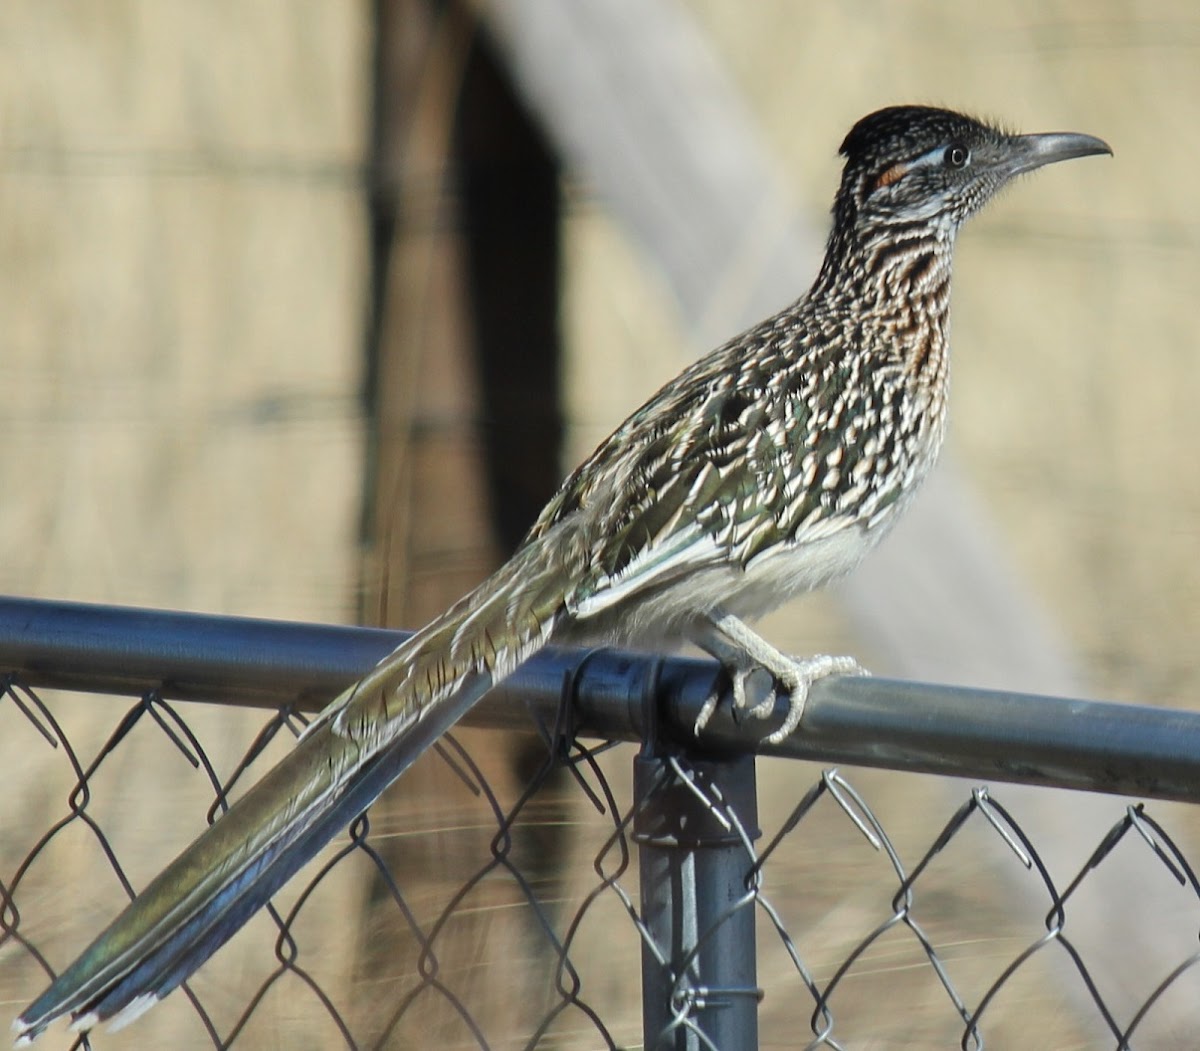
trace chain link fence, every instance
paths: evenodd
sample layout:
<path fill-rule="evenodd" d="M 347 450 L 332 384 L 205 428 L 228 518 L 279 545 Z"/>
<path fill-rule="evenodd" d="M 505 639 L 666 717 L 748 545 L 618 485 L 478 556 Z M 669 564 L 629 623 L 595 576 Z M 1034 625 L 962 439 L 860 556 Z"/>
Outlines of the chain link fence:
<path fill-rule="evenodd" d="M 713 681 L 713 665 L 606 654 L 546 656 L 487 702 L 475 728 L 443 739 L 427 759 L 443 776 L 437 794 L 405 798 L 406 775 L 178 993 L 128 1031 L 65 1039 L 60 1029 L 45 1035 L 49 1046 L 141 1047 L 170 1038 L 172 1046 L 579 1048 L 1193 1047 L 1200 999 L 1200 885 L 1171 824 L 1192 815 L 1171 805 L 1112 802 L 1112 826 L 1059 874 L 1025 825 L 1032 799 L 1019 788 L 982 786 L 755 759 L 762 724 L 739 727 L 726 715 L 713 734 L 720 751 L 701 755 L 672 742 Z M 0 710 L 5 787 L 0 822 L 0 999 L 16 1014 L 175 851 L 261 773 L 345 673 L 395 643 L 393 634 L 12 601 L 0 611 L 0 658 L 8 668 Z M 1041 698 L 1042 723 L 1023 730 L 1054 752 L 1008 751 L 1006 722 L 988 719 L 987 696 L 974 726 L 945 727 L 935 691 L 872 711 L 862 698 L 902 687 L 875 681 L 814 690 L 810 748 L 840 763 L 851 739 L 870 766 L 934 768 L 934 759 L 887 746 L 902 737 L 879 713 L 914 722 L 951 773 L 973 762 L 946 742 L 989 734 L 1009 762 L 995 777 L 1119 790 L 1177 799 L 1200 794 L 1196 716 Z M 1083 899 L 1107 893 L 1106 871 L 1132 866 L 1140 893 L 1104 902 L 1114 912 L 1165 910 L 1179 938 L 1159 939 L 1153 959 L 1111 966 L 1127 947 L 1104 945 L 1105 925 L 1080 920 Z M 167 762 L 152 794 L 127 792 L 131 771 L 152 755 Z M 496 759 L 498 727 L 523 726 L 539 740 Z M 253 706 L 234 722 L 201 696 Z M 1073 744 L 1055 733 L 1057 717 L 1076 724 Z M 161 1011 L 168 1029 L 142 1029 Z M 1023 699 L 992 695 L 1002 710 Z M 1091 738 L 1109 742 L 1100 759 Z"/>

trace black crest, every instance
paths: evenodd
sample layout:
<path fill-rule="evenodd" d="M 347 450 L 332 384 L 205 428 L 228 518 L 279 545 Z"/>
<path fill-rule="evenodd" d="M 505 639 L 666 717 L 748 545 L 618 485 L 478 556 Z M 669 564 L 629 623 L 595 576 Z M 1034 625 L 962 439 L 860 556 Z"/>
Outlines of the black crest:
<path fill-rule="evenodd" d="M 1003 134 L 974 118 L 951 111 L 927 106 L 903 105 L 880 109 L 860 119 L 847 134 L 839 150 L 850 165 L 869 167 L 878 162 L 888 163 L 918 154 L 943 142 L 962 141 L 970 144 L 999 138 Z"/>

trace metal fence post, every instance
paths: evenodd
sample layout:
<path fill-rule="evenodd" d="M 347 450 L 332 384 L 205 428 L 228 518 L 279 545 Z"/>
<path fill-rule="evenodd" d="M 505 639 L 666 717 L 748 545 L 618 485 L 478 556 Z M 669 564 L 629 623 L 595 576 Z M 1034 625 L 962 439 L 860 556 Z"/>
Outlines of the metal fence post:
<path fill-rule="evenodd" d="M 755 756 L 676 760 L 643 754 L 635 758 L 635 840 L 638 845 L 641 913 L 648 936 L 642 947 L 643 1021 L 645 1048 L 673 1051 L 754 1051 L 758 1046 L 757 1008 L 761 993 L 756 984 L 755 907 L 746 882 L 752 863 L 742 832 L 728 824 L 725 815 L 734 812 L 749 839 L 758 838 Z M 680 779 L 680 769 L 693 781 L 691 785 Z"/>

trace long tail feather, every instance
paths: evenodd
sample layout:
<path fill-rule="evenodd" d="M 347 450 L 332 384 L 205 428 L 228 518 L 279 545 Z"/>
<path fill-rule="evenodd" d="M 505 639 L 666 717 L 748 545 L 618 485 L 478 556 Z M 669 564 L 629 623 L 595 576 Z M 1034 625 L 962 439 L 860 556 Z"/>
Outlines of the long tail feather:
<path fill-rule="evenodd" d="M 55 1019 L 69 1013 L 80 1030 L 111 1018 L 120 1022 L 147 1009 L 189 977 L 342 828 L 346 826 L 488 690 L 544 645 L 564 611 L 563 574 L 549 555 L 551 545 L 545 537 L 527 547 L 456 606 L 405 642 L 319 716 L 293 751 L 172 862 L 14 1023 L 18 1047 L 32 1041 Z"/>

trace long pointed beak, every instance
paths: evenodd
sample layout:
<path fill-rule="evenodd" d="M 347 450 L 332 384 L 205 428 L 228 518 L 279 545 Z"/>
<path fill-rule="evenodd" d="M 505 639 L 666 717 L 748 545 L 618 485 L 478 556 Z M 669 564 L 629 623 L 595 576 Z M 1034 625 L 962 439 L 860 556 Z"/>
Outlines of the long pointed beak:
<path fill-rule="evenodd" d="M 1012 149 L 1001 165 L 1006 176 L 1011 177 L 1050 164 L 1079 157 L 1101 154 L 1111 155 L 1113 151 L 1107 143 L 1097 137 L 1078 133 L 1060 133 L 1056 132 L 1014 136 L 1010 141 Z"/>

